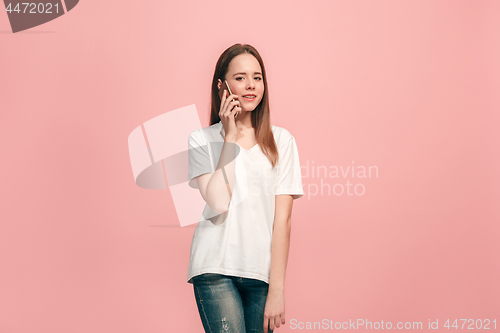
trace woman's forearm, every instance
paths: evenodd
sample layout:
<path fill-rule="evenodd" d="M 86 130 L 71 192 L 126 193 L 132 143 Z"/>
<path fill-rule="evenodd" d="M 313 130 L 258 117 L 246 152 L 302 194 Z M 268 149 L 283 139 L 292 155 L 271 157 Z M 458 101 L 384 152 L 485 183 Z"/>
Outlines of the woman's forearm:
<path fill-rule="evenodd" d="M 271 256 L 271 267 L 270 276 L 269 291 L 271 294 L 284 291 L 285 275 L 288 258 L 289 250 L 291 227 L 291 220 L 275 220 L 273 230 Z"/>
<path fill-rule="evenodd" d="M 230 202 L 233 189 L 235 176 L 236 140 L 236 136 L 226 136 L 222 149 L 222 150 L 216 170 L 212 176 L 207 186 L 207 203 L 214 212 L 219 213 L 223 213 L 227 211 Z"/>

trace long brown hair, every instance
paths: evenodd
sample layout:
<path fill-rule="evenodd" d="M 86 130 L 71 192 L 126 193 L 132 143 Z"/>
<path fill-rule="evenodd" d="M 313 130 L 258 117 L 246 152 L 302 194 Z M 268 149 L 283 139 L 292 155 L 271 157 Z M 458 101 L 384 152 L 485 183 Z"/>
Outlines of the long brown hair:
<path fill-rule="evenodd" d="M 235 44 L 224 51 L 219 58 L 216 65 L 211 90 L 211 103 L 210 126 L 221 121 L 219 114 L 221 103 L 218 94 L 218 79 L 224 82 L 230 61 L 236 56 L 243 53 L 248 53 L 253 55 L 258 61 L 262 70 L 264 86 L 264 93 L 261 101 L 257 107 L 251 113 L 251 122 L 254 129 L 257 142 L 271 163 L 274 168 L 278 161 L 278 152 L 272 131 L 270 120 L 269 95 L 266 72 L 264 66 L 263 60 L 257 50 L 252 46 L 248 44 Z"/>

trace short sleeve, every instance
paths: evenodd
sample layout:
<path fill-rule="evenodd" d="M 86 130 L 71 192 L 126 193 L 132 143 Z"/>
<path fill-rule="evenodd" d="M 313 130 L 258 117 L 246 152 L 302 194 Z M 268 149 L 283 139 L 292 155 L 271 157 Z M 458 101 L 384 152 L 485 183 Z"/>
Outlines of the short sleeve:
<path fill-rule="evenodd" d="M 277 177 L 275 195 L 284 194 L 292 195 L 293 199 L 297 199 L 303 196 L 302 180 L 301 173 L 298 151 L 294 137 L 291 137 L 287 143 L 279 150 L 279 159 L 277 167 Z"/>
<path fill-rule="evenodd" d="M 196 177 L 206 173 L 213 173 L 211 159 L 208 145 L 204 136 L 199 130 L 194 130 L 190 135 L 188 139 L 188 185 L 192 188 L 198 189 L 196 181 L 191 181 Z"/>

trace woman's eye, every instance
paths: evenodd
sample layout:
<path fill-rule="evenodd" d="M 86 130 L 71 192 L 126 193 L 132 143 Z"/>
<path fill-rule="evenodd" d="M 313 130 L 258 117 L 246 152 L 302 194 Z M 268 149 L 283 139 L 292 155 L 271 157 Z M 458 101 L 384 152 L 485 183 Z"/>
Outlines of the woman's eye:
<path fill-rule="evenodd" d="M 256 77 L 253 79 L 262 80 L 262 78 L 260 77 Z M 237 77 L 236 80 L 244 79 L 243 78 L 243 77 Z"/>

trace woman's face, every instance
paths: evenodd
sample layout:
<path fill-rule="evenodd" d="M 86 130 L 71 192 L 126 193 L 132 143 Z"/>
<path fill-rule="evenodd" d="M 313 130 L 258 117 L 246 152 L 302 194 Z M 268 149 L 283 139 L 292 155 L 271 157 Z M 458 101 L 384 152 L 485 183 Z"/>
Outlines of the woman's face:
<path fill-rule="evenodd" d="M 242 53 L 232 59 L 228 66 L 228 70 L 225 77 L 233 94 L 238 95 L 238 99 L 243 112 L 246 111 L 253 111 L 259 104 L 262 99 L 264 91 L 264 84 L 262 72 L 260 65 L 256 58 L 252 55 L 248 53 Z M 218 88 L 220 89 L 222 82 L 219 78 L 218 83 Z M 246 96 L 248 95 L 255 95 L 253 96 Z"/>

